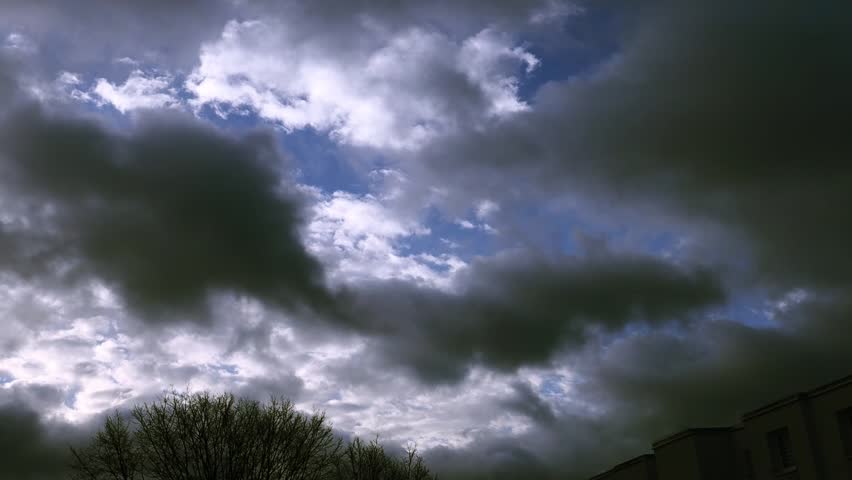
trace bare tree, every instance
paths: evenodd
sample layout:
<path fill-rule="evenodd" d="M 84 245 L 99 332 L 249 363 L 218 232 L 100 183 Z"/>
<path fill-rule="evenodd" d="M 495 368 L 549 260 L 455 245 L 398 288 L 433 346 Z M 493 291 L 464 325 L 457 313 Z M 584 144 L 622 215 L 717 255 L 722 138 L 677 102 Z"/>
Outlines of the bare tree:
<path fill-rule="evenodd" d="M 336 438 L 323 412 L 308 415 L 298 412 L 290 400 L 274 398 L 268 403 L 236 398 L 231 394 L 212 395 L 206 392 L 192 394 L 174 392 L 157 401 L 136 406 L 127 419 L 118 413 L 107 418 L 103 428 L 85 448 L 72 449 L 74 478 L 78 480 L 436 480 L 412 446 L 401 456 L 389 455 L 376 439 L 368 443 L 356 438 L 343 448 L 341 440 Z"/>
<path fill-rule="evenodd" d="M 134 407 L 130 420 L 125 420 L 117 413 L 107 419 L 103 430 L 98 432 L 90 445 L 80 450 L 72 449 L 75 478 L 81 480 L 320 480 L 336 475 L 342 448 L 340 440 L 336 439 L 323 413 L 308 415 L 297 412 L 290 401 L 283 399 L 264 404 L 254 401 L 234 398 L 231 394 L 213 395 L 206 393 L 171 393 L 159 401 Z"/>
<path fill-rule="evenodd" d="M 371 443 L 366 443 L 356 437 L 346 448 L 337 469 L 337 480 L 438 480 L 425 465 L 422 458 L 417 452 L 416 447 L 410 446 L 401 458 L 394 457 L 387 453 L 376 438 Z"/>
<path fill-rule="evenodd" d="M 143 478 L 141 472 L 138 453 L 128 422 L 117 414 L 107 418 L 103 430 L 99 431 L 90 445 L 84 449 L 78 450 L 72 447 L 71 451 L 74 461 L 73 468 L 75 472 L 74 478 L 85 479 L 134 480 Z"/>

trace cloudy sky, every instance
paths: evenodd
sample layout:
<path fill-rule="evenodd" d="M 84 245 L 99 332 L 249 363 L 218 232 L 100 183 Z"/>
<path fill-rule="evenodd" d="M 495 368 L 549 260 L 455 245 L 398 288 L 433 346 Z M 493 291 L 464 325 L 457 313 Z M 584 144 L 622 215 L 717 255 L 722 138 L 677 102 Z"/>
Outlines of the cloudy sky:
<path fill-rule="evenodd" d="M 648 449 L 650 442 L 686 426 L 728 425 L 749 408 L 852 372 L 852 212 L 852 2 L 701 0 L 594 1 L 224 0 L 3 0 L 0 7 L 0 422 L 1 477 L 45 480 L 62 475 L 65 447 L 88 434 L 105 413 L 156 397 L 168 389 L 225 391 L 260 399 L 285 394 L 306 411 L 324 410 L 340 434 L 377 435 L 390 446 L 416 443 L 434 469 L 445 479 L 583 478 Z"/>

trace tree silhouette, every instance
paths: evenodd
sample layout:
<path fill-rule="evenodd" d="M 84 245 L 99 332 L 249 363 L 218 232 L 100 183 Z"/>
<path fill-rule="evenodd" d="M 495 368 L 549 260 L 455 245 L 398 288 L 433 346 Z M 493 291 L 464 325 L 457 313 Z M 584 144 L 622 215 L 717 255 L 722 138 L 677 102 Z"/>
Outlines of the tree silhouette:
<path fill-rule="evenodd" d="M 265 404 L 253 400 L 239 399 L 230 394 L 212 395 L 206 392 L 190 394 L 173 392 L 154 402 L 135 406 L 127 419 L 118 413 L 110 416 L 88 445 L 80 449 L 71 448 L 74 480 L 435 480 L 414 448 L 409 448 L 400 459 L 388 455 L 376 439 L 368 444 L 356 438 L 344 448 L 342 441 L 335 436 L 323 412 L 309 415 L 298 412 L 288 399 L 273 399 Z"/>
<path fill-rule="evenodd" d="M 335 473 L 342 447 L 322 413 L 305 415 L 295 410 L 291 401 L 276 398 L 267 404 L 235 397 L 229 394 L 213 395 L 205 392 L 192 394 L 171 393 L 159 401 L 136 406 L 132 411 L 130 420 L 125 420 L 117 413 L 106 420 L 104 427 L 87 447 L 79 450 L 72 448 L 74 478 L 81 480 L 239 480 L 309 480 L 330 478 Z"/>
<path fill-rule="evenodd" d="M 414 447 L 408 448 L 402 458 L 395 458 L 388 455 L 377 439 L 365 444 L 360 438 L 356 438 L 346 447 L 337 471 L 337 479 L 342 480 L 438 480 L 428 469 Z"/>
<path fill-rule="evenodd" d="M 86 448 L 82 450 L 71 449 L 74 461 L 73 467 L 76 471 L 75 478 L 84 479 L 112 479 L 131 480 L 144 478 L 141 471 L 140 457 L 128 424 L 122 417 L 117 414 L 107 418 L 103 429 L 97 433 L 92 443 Z"/>

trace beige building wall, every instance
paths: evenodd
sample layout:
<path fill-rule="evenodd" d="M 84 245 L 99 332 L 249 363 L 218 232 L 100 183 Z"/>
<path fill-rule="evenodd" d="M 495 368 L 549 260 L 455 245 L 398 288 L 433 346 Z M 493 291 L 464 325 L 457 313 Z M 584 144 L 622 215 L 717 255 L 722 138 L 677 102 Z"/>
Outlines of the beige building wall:
<path fill-rule="evenodd" d="M 732 442 L 732 433 L 729 427 L 720 428 L 702 428 L 690 429 L 658 441 L 653 444 L 658 466 L 659 480 L 700 480 L 731 479 L 735 477 L 734 449 Z"/>
<path fill-rule="evenodd" d="M 812 437 L 808 428 L 805 409 L 803 408 L 805 396 L 795 395 L 748 413 L 743 418 L 744 432 L 742 445 L 738 445 L 737 449 L 750 451 L 753 459 L 755 480 L 801 480 L 817 478 L 817 469 L 811 446 Z M 786 429 L 794 466 L 783 470 L 774 466 L 768 435 L 781 429 Z"/>
<path fill-rule="evenodd" d="M 731 436 L 734 459 L 735 479 L 740 480 L 755 480 L 753 454 L 751 446 L 747 445 L 746 432 L 745 427 L 741 424 L 731 428 Z"/>
<path fill-rule="evenodd" d="M 731 428 L 727 427 L 720 429 L 702 429 L 701 433 L 695 437 L 695 441 L 701 475 L 702 480 L 733 479 L 736 475 L 736 470 Z"/>
<path fill-rule="evenodd" d="M 747 449 L 752 452 L 755 475 L 754 480 L 852 480 L 852 375 L 807 392 L 798 394 L 778 401 L 744 415 L 742 438 L 736 442 L 738 451 L 742 452 Z M 773 463 L 769 434 L 785 427 L 789 433 L 791 449 L 795 467 L 780 471 Z"/>
<path fill-rule="evenodd" d="M 698 463 L 698 458 L 692 436 L 688 430 L 654 443 L 655 456 L 658 460 L 658 475 L 660 480 L 678 479 L 687 480 L 697 480 L 701 478 Z"/>
<path fill-rule="evenodd" d="M 811 394 L 810 402 L 817 442 L 824 468 L 825 480 L 852 480 L 852 409 L 852 380 L 828 385 L 822 389 L 818 389 Z"/>

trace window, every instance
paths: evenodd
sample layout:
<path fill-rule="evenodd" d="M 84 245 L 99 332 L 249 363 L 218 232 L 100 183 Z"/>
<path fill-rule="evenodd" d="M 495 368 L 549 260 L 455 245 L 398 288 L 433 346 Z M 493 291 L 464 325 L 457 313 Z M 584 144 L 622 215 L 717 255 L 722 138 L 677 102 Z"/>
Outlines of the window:
<path fill-rule="evenodd" d="M 767 433 L 767 439 L 773 470 L 778 471 L 785 471 L 795 466 L 795 463 L 788 428 L 784 427 Z"/>
<path fill-rule="evenodd" d="M 839 430 L 844 449 L 846 456 L 852 458 L 852 407 L 837 412 Z"/>

